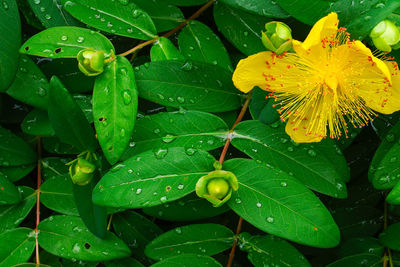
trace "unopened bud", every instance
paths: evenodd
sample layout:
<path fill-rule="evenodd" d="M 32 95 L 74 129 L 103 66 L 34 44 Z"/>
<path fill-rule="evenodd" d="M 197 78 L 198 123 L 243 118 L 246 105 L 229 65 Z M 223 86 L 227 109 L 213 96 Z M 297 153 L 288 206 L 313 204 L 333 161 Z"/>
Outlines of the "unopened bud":
<path fill-rule="evenodd" d="M 81 185 L 85 185 L 89 183 L 93 178 L 96 167 L 94 164 L 87 160 L 82 158 L 77 158 L 79 159 L 74 160 L 70 166 L 69 168 L 69 172 L 72 180 L 74 184 Z"/>
<path fill-rule="evenodd" d="M 399 45 L 398 46 L 400 39 L 400 32 L 398 27 L 392 22 L 388 20 L 383 20 L 375 26 L 372 30 L 370 34 L 370 36 L 376 48 L 382 51 L 387 52 L 391 52 L 392 48 L 397 49 Z"/>
<path fill-rule="evenodd" d="M 282 53 L 291 49 L 292 44 L 292 40 L 291 31 L 290 27 L 284 23 L 275 21 L 265 23 L 266 32 L 262 32 L 262 43 L 268 50 L 273 51 L 277 54 L 282 54 Z"/>
<path fill-rule="evenodd" d="M 102 73 L 104 68 L 104 52 L 102 51 L 97 51 L 93 49 L 89 48 L 88 49 L 84 49 L 79 52 L 77 56 L 78 64 L 78 66 L 82 73 L 83 73 L 88 76 L 93 76 L 98 75 Z"/>

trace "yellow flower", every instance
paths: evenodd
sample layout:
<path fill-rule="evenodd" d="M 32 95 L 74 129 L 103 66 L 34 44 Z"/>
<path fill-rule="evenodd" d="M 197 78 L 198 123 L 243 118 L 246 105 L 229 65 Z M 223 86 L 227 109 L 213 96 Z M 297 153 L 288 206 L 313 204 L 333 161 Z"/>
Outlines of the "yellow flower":
<path fill-rule="evenodd" d="M 269 96 L 275 99 L 276 103 L 280 105 L 279 112 L 283 121 L 287 121 L 286 131 L 295 142 L 318 142 L 327 136 L 327 127 L 331 138 L 339 138 L 343 132 L 347 136 L 348 126 L 359 127 L 364 126 L 376 116 L 374 111 L 386 114 L 392 113 L 400 109 L 400 79 L 397 62 L 391 61 L 384 61 L 374 56 L 372 52 L 361 41 L 350 41 L 350 37 L 344 28 L 338 28 L 338 19 L 336 13 L 330 13 L 315 24 L 304 42 L 293 40 L 293 48 L 296 53 L 285 53 L 279 56 L 270 51 L 258 53 L 240 61 L 233 75 L 233 81 L 236 87 L 243 92 L 248 93 L 255 85 L 270 92 Z"/>

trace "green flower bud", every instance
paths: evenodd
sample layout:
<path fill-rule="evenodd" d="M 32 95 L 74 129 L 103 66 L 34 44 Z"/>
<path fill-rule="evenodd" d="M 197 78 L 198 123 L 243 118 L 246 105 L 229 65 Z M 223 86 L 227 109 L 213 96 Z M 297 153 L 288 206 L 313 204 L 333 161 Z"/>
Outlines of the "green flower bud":
<path fill-rule="evenodd" d="M 200 178 L 196 185 L 196 193 L 199 197 L 207 199 L 208 201 L 212 203 L 214 207 L 218 207 L 222 205 L 230 199 L 232 192 L 238 190 L 238 182 L 236 176 L 232 172 L 221 170 L 215 170 Z"/>
<path fill-rule="evenodd" d="M 376 48 L 382 51 L 387 52 L 391 52 L 392 48 L 392 47 L 397 48 L 398 48 L 398 44 L 400 40 L 400 32 L 398 27 L 392 22 L 388 20 L 383 20 L 375 26 L 372 30 L 370 34 L 370 36 Z"/>
<path fill-rule="evenodd" d="M 290 50 L 292 45 L 292 41 L 291 30 L 289 26 L 281 22 L 273 21 L 265 24 L 266 31 L 262 33 L 262 43 L 268 50 L 273 51 L 277 54 L 281 54 L 286 51 Z"/>
<path fill-rule="evenodd" d="M 78 158 L 72 162 L 69 168 L 69 172 L 72 180 L 74 184 L 81 185 L 83 185 L 82 186 L 87 184 L 93 179 L 96 168 L 95 164 L 94 164 L 87 160 L 82 158 Z"/>
<path fill-rule="evenodd" d="M 93 76 L 98 75 L 102 73 L 104 68 L 104 52 L 102 51 L 97 51 L 93 49 L 89 48 L 80 51 L 77 56 L 78 64 L 78 66 L 81 72 L 88 76 Z"/>

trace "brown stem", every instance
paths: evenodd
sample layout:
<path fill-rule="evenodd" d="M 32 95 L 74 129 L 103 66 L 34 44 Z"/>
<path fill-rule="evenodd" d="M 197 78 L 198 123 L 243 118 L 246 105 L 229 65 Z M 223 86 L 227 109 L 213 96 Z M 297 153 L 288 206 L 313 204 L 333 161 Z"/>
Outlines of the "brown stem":
<path fill-rule="evenodd" d="M 180 24 L 179 25 L 162 36 L 164 37 L 168 37 L 172 35 L 178 31 L 182 28 L 190 21 L 197 18 L 198 17 L 208 8 L 213 4 L 214 4 L 215 0 L 211 0 L 204 5 L 191 16 L 186 20 L 185 20 Z M 139 50 L 148 45 L 153 43 L 159 39 L 158 35 L 157 37 L 142 43 L 118 55 L 122 56 L 126 56 Z"/>
<path fill-rule="evenodd" d="M 41 153 L 42 155 L 41 146 L 41 137 L 38 137 L 37 148 L 37 155 L 38 159 L 37 164 L 37 180 L 36 201 L 36 218 L 35 237 L 35 241 L 36 245 L 35 246 L 36 260 L 36 264 L 39 265 L 40 263 L 39 254 L 38 233 L 38 226 L 40 222 L 40 196 L 41 176 L 42 176 L 41 172 Z"/>
<path fill-rule="evenodd" d="M 388 259 L 390 267 L 393 267 L 393 264 L 391 252 L 389 248 L 386 248 L 383 258 L 383 267 L 387 267 L 388 263 Z M 384 201 L 384 230 L 387 229 L 388 225 L 388 205 L 386 201 Z M 388 194 L 385 194 L 385 200 L 387 195 Z"/>
<path fill-rule="evenodd" d="M 234 257 L 236 248 L 238 241 L 237 243 L 237 238 L 235 238 L 231 250 L 229 257 L 228 264 L 227 262 L 227 267 L 231 267 L 231 266 L 233 262 Z M 240 234 L 242 226 L 243 220 L 242 216 L 241 218 L 240 216 L 239 219 L 236 231 L 236 236 Z"/>

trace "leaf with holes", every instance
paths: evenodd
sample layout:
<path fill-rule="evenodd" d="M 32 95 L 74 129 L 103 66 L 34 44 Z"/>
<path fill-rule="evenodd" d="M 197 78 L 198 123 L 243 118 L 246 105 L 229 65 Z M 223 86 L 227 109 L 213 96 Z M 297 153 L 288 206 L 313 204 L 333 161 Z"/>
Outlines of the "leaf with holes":
<path fill-rule="evenodd" d="M 2 36 L 2 39 L 0 43 L 0 92 L 4 92 L 9 86 L 13 80 L 17 71 L 19 54 L 18 51 L 21 40 L 21 26 L 19 14 L 17 5 L 16 1 L 12 0 L 4 0 L 0 9 L 0 36 Z"/>
<path fill-rule="evenodd" d="M 136 117 L 138 102 L 138 97 L 134 74 L 129 61 L 124 57 L 117 56 L 116 60 L 107 65 L 103 73 L 96 78 L 93 94 L 93 113 L 97 137 L 102 148 L 104 154 L 108 161 L 112 164 L 117 162 L 127 146 L 134 127 Z"/>
<path fill-rule="evenodd" d="M 41 221 L 38 227 L 40 234 L 38 240 L 41 247 L 45 250 L 57 256 L 69 259 L 73 259 L 93 261 L 100 261 L 126 257 L 130 255 L 130 252 L 126 244 L 109 231 L 105 238 L 101 239 L 92 234 L 85 226 L 81 219 L 78 217 L 63 215 L 56 215 Z"/>
<path fill-rule="evenodd" d="M 65 9 L 73 16 L 84 23 L 105 32 L 138 39 L 147 40 L 154 38 L 156 33 L 155 25 L 148 14 L 133 3 L 129 3 L 129 1 L 106 1 L 98 0 L 94 1 L 90 0 L 62 0 Z"/>
<path fill-rule="evenodd" d="M 35 247 L 35 231 L 27 228 L 18 228 L 6 231 L 0 234 L 0 266 L 13 266 L 26 262 L 30 258 Z"/>
<path fill-rule="evenodd" d="M 95 151 L 97 144 L 92 127 L 89 123 L 84 114 L 67 90 L 56 76 L 53 76 L 50 82 L 50 101 L 48 111 L 49 118 L 53 128 L 57 136 L 62 142 L 70 144 L 83 151 L 88 150 Z"/>
<path fill-rule="evenodd" d="M 145 252 L 148 257 L 156 260 L 160 260 L 181 254 L 194 254 L 211 256 L 219 253 L 231 247 L 234 239 L 234 235 L 232 231 L 224 226 L 217 224 L 192 224 L 173 229 L 159 236 L 147 245 Z"/>
<path fill-rule="evenodd" d="M 63 26 L 59 27 L 55 27 L 44 30 L 29 38 L 22 46 L 20 50 L 20 53 L 51 58 L 75 58 L 80 51 L 87 48 L 92 48 L 95 50 L 104 51 L 108 55 L 115 52 L 112 44 L 104 35 L 88 29 L 70 26 Z"/>
<path fill-rule="evenodd" d="M 36 200 L 36 194 L 32 188 L 22 186 L 18 188 L 22 196 L 22 200 L 18 203 L 10 205 L 0 205 L 0 233 L 7 229 L 15 228 L 24 220 L 31 210 L 35 204 Z"/>
<path fill-rule="evenodd" d="M 186 109 L 198 110 L 212 112 L 216 112 L 234 110 L 240 106 L 240 93 L 233 85 L 231 78 L 232 74 L 227 70 L 209 63 L 176 61 L 169 60 L 167 61 L 159 61 L 148 63 L 140 67 L 136 73 L 139 96 L 162 105 L 173 107 L 182 107 Z"/>
<path fill-rule="evenodd" d="M 223 44 L 219 38 L 209 27 L 202 23 L 198 21 L 190 21 L 183 30 L 179 33 L 178 41 L 179 47 L 181 51 L 188 59 L 193 60 L 205 62 L 220 66 L 230 71 L 233 71 L 232 65 L 228 54 Z"/>
<path fill-rule="evenodd" d="M 340 149 L 332 142 L 326 141 L 314 144 L 300 144 L 292 142 L 285 132 L 279 122 L 271 125 L 265 125 L 258 121 L 245 121 L 237 125 L 233 134 L 232 144 L 237 148 L 253 158 L 270 164 L 292 175 L 310 188 L 314 190 L 330 196 L 341 198 L 346 198 L 347 192 L 344 182 L 348 180 L 350 176 L 346 161 L 341 153 Z"/>
<path fill-rule="evenodd" d="M 8 167 L 9 166 L 17 166 L 25 164 L 29 164 L 36 161 L 36 154 L 28 144 L 22 139 L 10 131 L 0 126 L 0 166 Z"/>
<path fill-rule="evenodd" d="M 224 121 L 218 117 L 209 113 L 198 111 L 176 111 L 174 112 L 161 112 L 154 115 L 151 115 L 138 119 L 132 136 L 132 140 L 125 152 L 122 158 L 126 159 L 134 155 L 156 147 L 168 148 L 169 147 L 191 147 L 208 151 L 223 146 L 229 131 L 228 127 Z"/>
<path fill-rule="evenodd" d="M 213 164 L 215 160 L 211 155 L 204 151 L 191 148 L 186 149 L 182 148 L 160 148 L 153 151 L 147 151 L 137 155 L 117 165 L 104 175 L 93 191 L 93 200 L 96 204 L 115 207 L 138 208 L 157 205 L 178 199 L 194 191 L 197 180 L 202 176 L 213 170 Z"/>
<path fill-rule="evenodd" d="M 268 233 L 282 237 L 301 244 L 323 248 L 334 247 L 339 243 L 340 235 L 339 229 L 332 218 L 329 212 L 315 195 L 301 183 L 289 175 L 281 171 L 250 159 L 232 159 L 224 163 L 223 169 L 234 173 L 239 181 L 239 187 L 238 191 L 234 192 L 228 204 L 238 215 L 256 227 Z"/>

